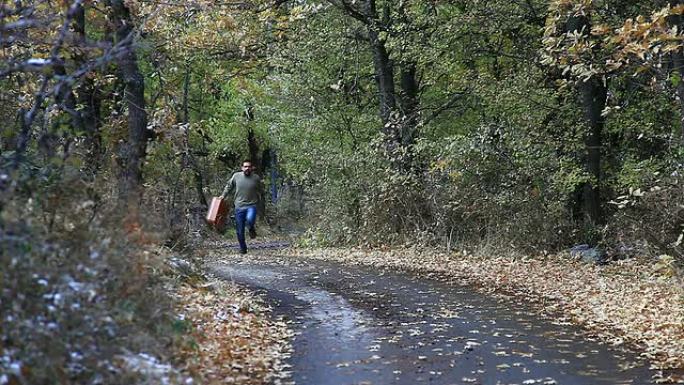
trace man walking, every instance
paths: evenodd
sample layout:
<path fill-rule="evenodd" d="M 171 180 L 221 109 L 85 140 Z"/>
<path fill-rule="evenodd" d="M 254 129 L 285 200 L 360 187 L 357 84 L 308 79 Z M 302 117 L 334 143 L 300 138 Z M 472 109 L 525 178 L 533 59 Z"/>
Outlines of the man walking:
<path fill-rule="evenodd" d="M 252 239 L 256 237 L 255 225 L 257 213 L 257 204 L 260 199 L 260 186 L 261 180 L 259 176 L 253 173 L 253 167 L 250 160 L 245 160 L 242 164 L 241 172 L 234 173 L 226 185 L 220 198 L 223 199 L 234 189 L 234 200 L 236 224 L 236 231 L 240 247 L 240 252 L 244 255 L 247 251 L 247 247 L 245 239 L 245 226 L 248 227 L 249 234 Z"/>

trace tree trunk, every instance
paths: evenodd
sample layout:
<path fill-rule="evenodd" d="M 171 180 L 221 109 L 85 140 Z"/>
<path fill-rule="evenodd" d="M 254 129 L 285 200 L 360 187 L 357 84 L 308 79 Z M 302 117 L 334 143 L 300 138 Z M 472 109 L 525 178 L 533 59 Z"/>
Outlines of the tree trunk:
<path fill-rule="evenodd" d="M 417 75 L 416 64 L 412 62 L 402 64 L 401 70 L 401 101 L 403 120 L 402 124 L 401 137 L 402 145 L 407 146 L 412 145 L 415 139 L 416 131 L 418 120 L 419 92 L 419 85 Z"/>
<path fill-rule="evenodd" d="M 383 22 L 379 17 L 374 0 L 368 0 L 365 4 L 365 12 L 369 21 L 367 25 L 375 73 L 375 78 L 378 89 L 379 112 L 382 124 L 381 131 L 384 135 L 384 149 L 388 158 L 394 169 L 403 170 L 406 163 L 401 150 L 403 125 L 401 120 L 395 113 L 397 106 L 397 98 L 394 81 L 394 66 L 384 41 L 381 37 Z M 385 4 L 384 19 L 388 18 L 388 8 Z"/>
<path fill-rule="evenodd" d="M 676 73 L 679 76 L 680 80 L 676 87 L 676 91 L 678 98 L 680 114 L 679 137 L 680 143 L 684 145 L 684 48 L 679 48 L 678 50 L 672 53 L 672 61 L 673 67 L 672 71 Z M 668 17 L 667 21 L 671 26 L 676 27 L 680 32 L 684 26 L 684 16 L 680 15 Z M 671 2 L 672 7 L 684 4 L 684 0 L 675 0 Z"/>
<path fill-rule="evenodd" d="M 182 106 L 183 114 L 183 123 L 189 123 L 189 93 L 191 73 L 190 64 L 189 62 L 186 62 L 185 67 L 185 72 L 183 88 L 183 102 Z"/>
<path fill-rule="evenodd" d="M 584 211 L 587 218 L 591 223 L 592 227 L 606 223 L 601 206 L 600 188 L 601 182 L 601 164 L 602 134 L 604 123 L 602 113 L 606 104 L 607 88 L 601 78 L 593 77 L 585 81 L 580 81 L 577 87 L 584 112 L 584 116 L 588 129 L 584 136 L 584 141 L 586 153 L 584 161 L 586 170 L 593 179 L 584 185 L 582 194 Z M 568 31 L 589 34 L 591 27 L 588 17 L 584 15 L 571 17 L 568 22 Z"/>
<path fill-rule="evenodd" d="M 257 139 L 251 123 L 255 119 L 253 105 L 248 105 L 246 112 L 246 118 L 250 121 L 248 130 L 247 141 L 248 149 L 251 162 L 259 175 L 263 178 L 266 171 L 263 167 L 260 145 Z M 265 218 L 265 214 L 266 204 L 264 187 L 262 182 L 259 193 L 262 198 L 258 201 L 257 210 L 258 214 L 261 218 Z"/>
<path fill-rule="evenodd" d="M 583 190 L 583 197 L 585 213 L 593 224 L 598 225 L 605 223 L 605 219 L 601 207 L 600 191 L 601 179 L 601 168 L 602 132 L 604 124 L 604 120 L 601 115 L 606 103 L 607 89 L 603 84 L 601 80 L 593 78 L 580 84 L 579 88 L 582 99 L 584 111 L 584 115 L 589 127 L 587 132 L 584 137 L 584 141 L 586 150 L 586 157 L 585 162 L 586 168 L 593 180 L 584 185 Z"/>
<path fill-rule="evenodd" d="M 81 107 L 79 112 L 81 127 L 85 136 L 85 145 L 88 154 L 87 159 L 88 168 L 94 175 L 102 164 L 102 147 L 100 131 L 100 96 L 96 90 L 91 77 L 87 75 L 77 88 L 77 93 L 76 101 Z M 87 42 L 85 8 L 82 4 L 78 6 L 72 25 L 75 37 L 80 45 L 84 46 Z M 79 51 L 74 54 L 74 61 L 80 65 L 86 62 L 87 59 L 84 54 Z"/>
<path fill-rule="evenodd" d="M 673 63 L 675 67 L 675 71 L 679 74 L 680 80 L 676 88 L 676 90 L 679 101 L 680 118 L 679 135 L 680 143 L 684 145 L 684 52 L 678 51 L 673 54 Z"/>
<path fill-rule="evenodd" d="M 184 79 L 183 94 L 183 102 L 182 106 L 183 112 L 183 122 L 187 127 L 185 137 L 186 145 L 185 143 L 187 155 L 193 174 L 195 190 L 197 194 L 198 201 L 203 207 L 208 207 L 208 203 L 204 194 L 204 184 L 203 177 L 196 158 L 192 151 L 189 136 L 189 128 L 188 124 L 190 119 L 189 114 L 189 95 L 191 75 L 191 67 L 189 61 L 186 65 L 186 71 Z"/>
<path fill-rule="evenodd" d="M 101 118 L 100 114 L 101 108 L 101 95 L 95 88 L 91 79 L 86 78 L 78 89 L 78 101 L 83 107 L 81 111 L 81 117 L 85 131 L 86 141 L 86 146 L 89 156 L 88 155 L 91 170 L 95 171 L 101 166 L 103 151 L 102 141 L 100 129 L 101 125 Z"/>
<path fill-rule="evenodd" d="M 132 43 L 127 50 L 117 58 L 116 62 L 120 76 L 125 86 L 124 99 L 128 112 L 127 122 L 128 128 L 128 134 L 127 141 L 119 146 L 118 153 L 120 168 L 119 183 L 119 199 L 125 206 L 139 205 L 142 194 L 142 186 L 143 180 L 142 167 L 146 154 L 146 148 L 149 137 L 147 130 L 147 115 L 145 109 L 144 86 L 144 78 L 139 69 L 134 47 Z M 109 4 L 112 12 L 111 19 L 116 29 L 116 41 L 122 41 L 133 31 L 132 20 L 123 0 L 110 0 Z"/>
<path fill-rule="evenodd" d="M 375 72 L 375 77 L 378 88 L 379 104 L 379 111 L 382 122 L 385 126 L 390 121 L 391 115 L 396 107 L 393 66 L 390 58 L 383 41 L 380 40 L 379 33 L 372 28 L 369 28 L 369 34 L 371 39 L 371 43 Z"/>
<path fill-rule="evenodd" d="M 278 181 L 279 177 L 278 168 L 278 159 L 276 151 L 270 148 L 269 153 L 270 177 L 270 187 L 271 203 L 276 204 L 279 198 L 278 191 Z"/>
<path fill-rule="evenodd" d="M 393 64 L 390 58 L 384 42 L 381 38 L 380 33 L 380 21 L 378 17 L 375 0 L 368 0 L 366 3 L 366 8 L 365 12 L 369 19 L 369 23 L 367 25 L 374 64 L 376 82 L 378 87 L 379 101 L 379 114 L 385 127 L 390 120 L 392 113 L 396 107 L 396 102 L 394 82 L 394 75 Z"/>
<path fill-rule="evenodd" d="M 254 113 L 254 109 L 252 105 L 248 105 L 245 112 L 246 118 L 248 120 L 247 145 L 249 154 L 249 158 L 252 164 L 259 172 L 263 172 L 262 167 L 260 145 L 256 137 L 253 127 L 253 121 L 255 120 Z"/>

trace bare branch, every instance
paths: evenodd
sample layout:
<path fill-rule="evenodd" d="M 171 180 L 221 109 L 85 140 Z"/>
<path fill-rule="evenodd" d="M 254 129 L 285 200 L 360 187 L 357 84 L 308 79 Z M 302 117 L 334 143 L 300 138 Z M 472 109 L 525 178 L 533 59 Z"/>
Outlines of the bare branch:
<path fill-rule="evenodd" d="M 372 24 L 372 18 L 356 8 L 346 0 L 327 0 L 330 4 L 339 9 L 344 11 L 352 17 L 365 24 Z"/>
<path fill-rule="evenodd" d="M 463 98 L 468 92 L 468 90 L 459 92 L 454 93 L 449 100 L 439 107 L 432 112 L 432 114 L 421 122 L 420 121 L 420 125 L 424 126 L 426 125 L 436 118 L 445 111 L 454 107 L 457 101 Z"/>

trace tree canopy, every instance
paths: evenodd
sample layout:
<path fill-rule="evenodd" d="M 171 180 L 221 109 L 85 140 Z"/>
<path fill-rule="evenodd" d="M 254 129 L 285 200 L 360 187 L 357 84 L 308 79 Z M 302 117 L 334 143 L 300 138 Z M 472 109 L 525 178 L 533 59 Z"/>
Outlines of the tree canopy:
<path fill-rule="evenodd" d="M 42 196 L 60 180 L 75 178 L 82 183 L 99 183 L 102 177 L 117 186 L 119 199 L 131 208 L 160 192 L 169 210 L 168 221 L 194 205 L 203 205 L 240 158 L 252 158 L 269 180 L 273 213 L 290 204 L 278 200 L 279 191 L 299 191 L 300 208 L 305 206 L 318 237 L 328 242 L 478 242 L 493 239 L 525 249 L 552 250 L 583 242 L 612 247 L 626 240 L 646 239 L 659 252 L 681 256 L 682 212 L 679 201 L 682 148 L 684 141 L 684 97 L 682 39 L 684 4 L 672 2 L 573 0 L 482 1 L 332 0 L 228 2 L 210 0 L 189 2 L 124 1 L 72 1 L 57 6 L 47 1 L 7 4 L 2 7 L 2 53 L 3 111 L 3 157 L 3 210 L 37 193 Z"/>

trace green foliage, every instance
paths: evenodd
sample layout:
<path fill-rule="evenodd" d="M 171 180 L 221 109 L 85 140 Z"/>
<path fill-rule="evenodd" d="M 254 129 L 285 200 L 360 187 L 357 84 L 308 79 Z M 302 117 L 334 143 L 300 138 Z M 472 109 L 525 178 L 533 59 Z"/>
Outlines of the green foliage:
<path fill-rule="evenodd" d="M 577 92 L 563 86 L 566 80 L 601 76 L 609 84 L 605 129 L 601 188 L 605 203 L 619 191 L 644 185 L 653 173 L 663 173 L 673 154 L 665 149 L 672 145 L 679 114 L 670 90 L 662 92 L 649 86 L 649 74 L 619 71 L 603 59 L 621 46 L 604 40 L 612 26 L 624 26 L 625 19 L 645 10 L 644 4 L 577 2 L 529 2 L 525 5 L 507 2 L 430 4 L 410 1 L 380 6 L 392 22 L 380 34 L 394 64 L 396 87 L 400 84 L 398 71 L 407 61 L 416 65 L 419 74 L 421 121 L 415 143 L 393 155 L 383 149 L 372 54 L 362 23 L 339 7 L 326 7 L 289 21 L 284 39 L 276 41 L 271 63 L 275 66 L 259 84 L 269 96 L 259 102 L 274 145 L 278 148 L 286 176 L 306 186 L 319 227 L 306 238 L 315 243 L 385 243 L 418 241 L 441 244 L 452 242 L 489 242 L 534 250 L 562 248 L 589 238 L 607 243 L 617 235 L 601 231 L 588 237 L 581 206 L 582 186 L 593 180 L 584 167 L 586 123 Z M 568 17 L 588 14 L 595 29 L 577 37 L 565 33 Z M 392 168 L 392 157 L 410 156 L 415 169 L 407 174 Z M 464 95 L 445 105 L 458 92 Z M 544 58 L 537 57 L 540 49 L 545 49 Z"/>

